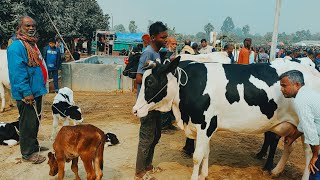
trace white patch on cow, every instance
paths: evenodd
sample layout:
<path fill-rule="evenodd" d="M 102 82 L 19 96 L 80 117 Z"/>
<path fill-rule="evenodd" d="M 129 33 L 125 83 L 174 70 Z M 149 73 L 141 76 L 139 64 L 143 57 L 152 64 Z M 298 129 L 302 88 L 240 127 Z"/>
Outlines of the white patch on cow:
<path fill-rule="evenodd" d="M 4 126 L 8 123 L 2 122 L 0 122 L 0 127 L 6 127 Z"/>
<path fill-rule="evenodd" d="M 0 112 L 3 112 L 5 107 L 6 102 L 5 101 L 5 95 L 6 89 L 10 92 L 10 84 L 8 71 L 7 56 L 7 51 L 5 50 L 0 50 L 0 97 L 1 101 Z M 9 98 L 9 104 L 11 107 L 12 103 L 12 100 L 10 95 L 9 95 L 8 100 Z"/>
<path fill-rule="evenodd" d="M 220 63 L 229 64 L 231 63 L 231 59 L 229 58 L 227 53 L 225 52 L 212 52 L 214 53 L 204 54 L 195 55 L 187 54 L 182 54 L 180 55 L 181 57 L 180 61 L 193 60 L 191 61 L 202 62 L 216 62 Z"/>
<path fill-rule="evenodd" d="M 9 146 L 13 146 L 18 144 L 18 141 L 14 140 L 15 139 L 12 139 L 8 140 L 4 140 L 3 142 L 5 143 Z"/>

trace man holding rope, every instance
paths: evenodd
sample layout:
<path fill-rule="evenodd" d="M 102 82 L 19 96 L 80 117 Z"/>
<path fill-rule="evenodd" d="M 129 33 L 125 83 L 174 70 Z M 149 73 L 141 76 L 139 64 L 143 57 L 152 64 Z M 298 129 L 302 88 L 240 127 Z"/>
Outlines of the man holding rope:
<path fill-rule="evenodd" d="M 19 112 L 20 148 L 23 161 L 27 162 L 31 162 L 35 164 L 39 164 L 47 160 L 37 152 L 41 151 L 45 151 L 49 149 L 45 147 L 40 147 L 37 139 L 42 102 L 42 96 L 47 93 L 46 85 L 48 74 L 44 61 L 36 44 L 37 40 L 36 33 L 36 23 L 30 16 L 22 16 L 19 21 L 18 29 L 16 33 L 17 37 L 16 38 L 9 47 L 7 51 L 9 77 L 12 90 L 12 96 L 17 101 L 17 105 Z"/>

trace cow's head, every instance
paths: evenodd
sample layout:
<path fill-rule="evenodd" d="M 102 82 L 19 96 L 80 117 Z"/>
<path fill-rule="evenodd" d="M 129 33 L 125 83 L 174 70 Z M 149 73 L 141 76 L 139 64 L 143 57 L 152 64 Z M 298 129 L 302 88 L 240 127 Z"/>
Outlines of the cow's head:
<path fill-rule="evenodd" d="M 48 163 L 50 168 L 49 175 L 51 176 L 55 176 L 58 172 L 58 164 L 56 159 L 54 153 L 50 152 L 48 154 Z"/>
<path fill-rule="evenodd" d="M 143 74 L 142 83 L 139 95 L 135 105 L 133 108 L 133 113 L 139 117 L 143 117 L 147 116 L 148 112 L 152 110 L 157 110 L 162 112 L 166 112 L 171 110 L 172 103 L 174 98 L 177 94 L 178 89 L 178 85 L 177 78 L 173 75 L 178 65 L 180 60 L 180 56 L 179 56 L 168 64 L 164 65 L 156 62 L 148 61 L 145 66 L 146 72 Z"/>

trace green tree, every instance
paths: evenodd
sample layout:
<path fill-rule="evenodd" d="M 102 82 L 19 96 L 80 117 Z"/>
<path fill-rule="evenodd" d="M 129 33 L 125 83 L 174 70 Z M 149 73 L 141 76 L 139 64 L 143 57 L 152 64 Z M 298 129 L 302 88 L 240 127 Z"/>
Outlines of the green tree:
<path fill-rule="evenodd" d="M 199 41 L 200 43 L 201 39 L 206 39 L 207 37 L 206 33 L 202 32 L 198 32 L 195 36 L 195 37 L 197 40 L 198 43 Z"/>
<path fill-rule="evenodd" d="M 235 27 L 235 26 L 231 17 L 228 16 L 224 21 L 222 26 L 221 29 L 222 33 L 227 33 L 232 32 Z"/>
<path fill-rule="evenodd" d="M 250 30 L 250 29 L 249 25 L 245 25 L 244 27 L 243 25 L 242 31 L 245 36 L 249 34 Z"/>
<path fill-rule="evenodd" d="M 129 29 L 129 32 L 133 33 L 137 32 L 137 28 L 138 28 L 136 24 L 135 25 L 135 21 L 130 21 L 128 29 Z"/>
<path fill-rule="evenodd" d="M 212 32 L 214 29 L 213 25 L 210 23 L 209 23 L 204 26 L 204 30 L 206 34 L 206 38 L 209 38 L 210 32 Z"/>
<path fill-rule="evenodd" d="M 119 32 L 126 32 L 126 31 L 125 27 L 121 24 L 117 25 L 114 26 L 114 31 Z"/>

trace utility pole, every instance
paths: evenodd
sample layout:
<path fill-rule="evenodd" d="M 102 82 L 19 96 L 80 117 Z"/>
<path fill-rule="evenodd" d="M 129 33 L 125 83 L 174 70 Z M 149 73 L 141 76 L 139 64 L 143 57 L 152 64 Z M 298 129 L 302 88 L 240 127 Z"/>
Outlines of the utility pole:
<path fill-rule="evenodd" d="M 282 0 L 276 0 L 276 2 L 275 17 L 274 24 L 272 40 L 270 55 L 270 61 L 273 61 L 275 58 L 276 49 L 277 45 L 278 35 L 278 30 L 280 14 L 281 4 Z"/>

